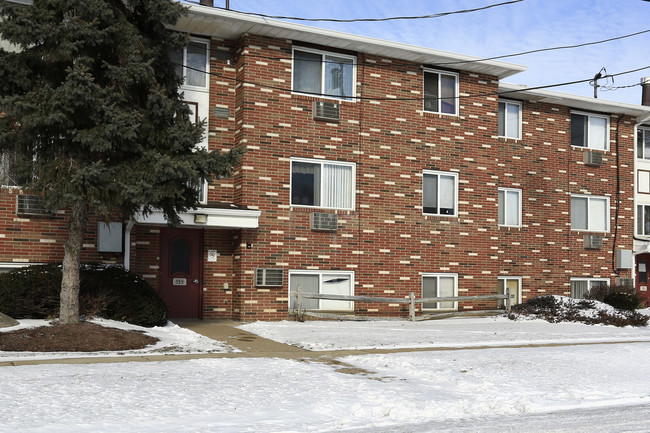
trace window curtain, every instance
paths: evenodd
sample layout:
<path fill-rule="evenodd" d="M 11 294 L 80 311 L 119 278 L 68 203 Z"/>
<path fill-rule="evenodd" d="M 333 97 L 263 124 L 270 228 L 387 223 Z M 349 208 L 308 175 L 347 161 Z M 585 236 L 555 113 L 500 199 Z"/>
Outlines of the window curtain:
<path fill-rule="evenodd" d="M 329 95 L 334 95 L 344 97 L 352 96 L 353 92 L 353 63 L 351 59 L 342 58 L 330 56 L 325 56 L 324 71 L 325 78 L 324 79 L 325 86 L 324 90 L 324 94 Z"/>
<path fill-rule="evenodd" d="M 519 217 L 520 213 L 519 204 L 519 193 L 515 191 L 506 191 L 506 216 L 505 221 L 507 225 L 512 226 L 519 226 Z"/>
<path fill-rule="evenodd" d="M 571 228 L 574 230 L 585 230 L 588 228 L 587 221 L 587 198 L 577 197 L 573 197 L 571 200 Z"/>
<path fill-rule="evenodd" d="M 352 171 L 352 167 L 339 165 L 323 165 L 324 174 L 323 197 L 323 206 L 327 207 L 338 208 L 351 209 L 353 205 L 353 198 Z"/>
<path fill-rule="evenodd" d="M 423 212 L 426 213 L 438 214 L 438 203 L 437 205 L 438 197 L 438 175 L 429 175 L 425 174 L 423 177 Z"/>
<path fill-rule="evenodd" d="M 320 206 L 320 186 L 321 182 L 320 169 L 320 165 L 300 162 L 292 162 L 292 185 L 291 183 L 292 196 L 291 204 L 294 205 Z"/>
<path fill-rule="evenodd" d="M 295 50 L 294 53 L 293 76 L 293 91 L 320 94 L 321 92 L 321 79 L 322 55 Z"/>
<path fill-rule="evenodd" d="M 351 295 L 351 280 L 350 275 L 344 274 L 323 274 L 321 292 L 322 294 L 339 295 L 343 295 L 347 296 Z M 348 301 L 325 300 L 321 300 L 320 307 L 326 310 L 348 310 L 352 309 L 352 302 Z"/>
<path fill-rule="evenodd" d="M 207 79 L 206 69 L 207 57 L 207 49 L 205 44 L 191 43 L 187 47 L 187 54 L 186 65 L 195 69 L 186 68 L 186 79 L 185 84 L 200 87 L 206 87 Z"/>
<path fill-rule="evenodd" d="M 455 178 L 452 176 L 440 175 L 440 214 L 447 215 L 453 215 L 455 207 Z"/>
<path fill-rule="evenodd" d="M 643 131 L 639 131 L 643 134 L 643 141 L 644 149 L 643 158 L 646 159 L 650 159 L 650 133 L 646 130 L 641 130 Z"/>
<path fill-rule="evenodd" d="M 605 199 L 599 199 L 591 198 L 589 201 L 589 216 L 588 214 L 589 222 L 589 230 L 603 231 L 607 231 L 607 223 L 606 218 L 607 212 L 606 208 L 607 202 Z"/>
<path fill-rule="evenodd" d="M 303 293 L 311 293 L 315 294 L 319 293 L 319 275 L 291 274 L 290 277 L 290 293 L 296 293 L 299 286 Z M 305 309 L 319 309 L 319 299 L 303 299 L 302 307 Z M 296 309 L 296 298 L 290 295 L 290 309 Z"/>
<path fill-rule="evenodd" d="M 439 297 L 452 297 L 455 295 L 454 286 L 454 277 L 439 277 Z M 439 302 L 439 308 L 444 309 L 453 309 L 455 306 L 455 301 L 449 302 Z"/>
<path fill-rule="evenodd" d="M 580 299 L 584 298 L 587 293 L 589 289 L 589 284 L 587 280 L 583 281 L 571 281 L 571 297 Z"/>
<path fill-rule="evenodd" d="M 456 80 L 455 76 L 445 75 L 440 75 L 440 90 L 441 98 L 440 111 L 441 113 L 454 114 L 456 113 Z"/>
<path fill-rule="evenodd" d="M 643 206 L 643 218 L 644 230 L 641 234 L 645 235 L 649 235 L 650 233 L 650 206 Z"/>
<path fill-rule="evenodd" d="M 519 105 L 515 104 L 506 104 L 506 112 L 507 120 L 506 124 L 507 130 L 506 136 L 512 138 L 519 138 L 519 129 L 520 109 Z"/>
<path fill-rule="evenodd" d="M 605 150 L 607 141 L 607 119 L 598 117 L 589 117 L 589 124 L 588 147 L 592 149 Z"/>

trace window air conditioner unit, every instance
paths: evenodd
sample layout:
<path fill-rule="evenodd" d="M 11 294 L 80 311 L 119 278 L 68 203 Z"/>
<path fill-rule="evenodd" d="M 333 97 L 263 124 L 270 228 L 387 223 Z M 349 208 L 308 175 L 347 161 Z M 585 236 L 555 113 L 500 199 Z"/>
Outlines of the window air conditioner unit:
<path fill-rule="evenodd" d="M 340 105 L 336 103 L 319 101 L 314 101 L 313 106 L 313 119 L 318 120 L 331 121 L 338 122 L 340 117 Z"/>
<path fill-rule="evenodd" d="M 587 249 L 598 249 L 602 248 L 603 244 L 603 241 L 602 236 L 598 235 L 584 235 L 584 248 Z"/>
<path fill-rule="evenodd" d="M 259 287 L 270 286 L 278 287 L 283 285 L 283 275 L 284 271 L 283 269 L 261 268 L 257 268 L 255 271 L 255 286 Z"/>
<path fill-rule="evenodd" d="M 603 163 L 602 158 L 602 154 L 601 152 L 593 151 L 586 151 L 583 153 L 584 157 L 584 164 L 588 166 L 601 166 Z"/>
<path fill-rule="evenodd" d="M 333 232 L 337 231 L 338 227 L 338 215 L 330 213 L 311 213 L 311 230 Z"/>
<path fill-rule="evenodd" d="M 35 215 L 46 216 L 52 214 L 45 207 L 39 197 L 33 195 L 21 194 L 17 196 L 17 205 L 16 210 L 17 214 L 22 215 Z"/>

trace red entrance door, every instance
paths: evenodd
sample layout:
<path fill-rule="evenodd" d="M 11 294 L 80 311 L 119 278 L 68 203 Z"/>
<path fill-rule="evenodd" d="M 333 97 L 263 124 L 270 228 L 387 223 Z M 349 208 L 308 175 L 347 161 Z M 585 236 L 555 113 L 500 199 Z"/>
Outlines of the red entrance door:
<path fill-rule="evenodd" d="M 648 279 L 650 270 L 650 254 L 640 254 L 635 257 L 636 267 L 636 277 L 635 286 L 640 296 L 644 299 L 646 306 L 650 304 L 650 296 L 649 283 Z"/>
<path fill-rule="evenodd" d="M 198 230 L 162 228 L 160 236 L 161 242 L 160 264 L 161 268 L 160 294 L 169 309 L 169 318 L 201 318 L 200 312 L 201 302 L 202 248 L 202 232 Z"/>

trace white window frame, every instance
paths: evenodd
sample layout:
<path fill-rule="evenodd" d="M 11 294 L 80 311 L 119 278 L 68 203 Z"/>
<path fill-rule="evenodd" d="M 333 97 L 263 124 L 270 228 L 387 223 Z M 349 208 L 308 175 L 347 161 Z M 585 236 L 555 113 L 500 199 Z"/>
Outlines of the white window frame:
<path fill-rule="evenodd" d="M 512 280 L 517 281 L 518 292 L 517 297 L 515 298 L 519 300 L 519 304 L 523 302 L 522 295 L 522 277 L 510 276 L 499 276 L 497 281 L 503 281 L 503 293 L 500 292 L 499 294 L 505 294 L 505 290 L 507 286 L 507 282 Z M 502 307 L 506 304 L 504 299 L 499 299 L 499 306 Z"/>
<path fill-rule="evenodd" d="M 190 43 L 199 44 L 205 45 L 206 49 L 205 78 L 205 86 L 190 85 L 186 83 L 186 77 L 187 73 L 186 69 L 187 61 L 187 49 L 189 44 L 183 47 L 182 52 L 182 63 L 183 83 L 181 87 L 184 88 L 201 91 L 208 91 L 210 79 L 209 80 L 210 68 L 209 69 L 210 61 L 210 41 L 205 39 L 197 38 L 190 38 Z"/>
<path fill-rule="evenodd" d="M 317 209 L 331 209 L 354 210 L 355 208 L 356 190 L 356 164 L 351 162 L 347 162 L 304 158 L 290 158 L 290 195 L 289 199 L 291 207 L 303 207 Z M 323 173 L 323 166 L 328 165 L 334 165 L 351 167 L 352 173 L 351 185 L 349 187 L 349 192 L 351 195 L 351 207 L 334 207 L 322 205 L 323 199 L 325 180 L 325 176 L 321 175 L 320 184 L 320 201 L 321 205 L 313 205 L 295 204 L 292 202 L 293 196 L 293 165 L 295 162 L 312 164 L 321 166 L 321 173 Z"/>
<path fill-rule="evenodd" d="M 635 225 L 636 229 L 635 231 L 637 236 L 650 237 L 650 229 L 646 232 L 644 223 L 646 214 L 650 213 L 650 203 L 645 204 L 644 203 L 640 204 L 637 204 L 636 209 L 636 223 Z"/>
<path fill-rule="evenodd" d="M 423 170 L 422 179 L 422 211 L 424 215 L 440 216 L 445 217 L 457 217 L 459 212 L 458 207 L 459 178 L 458 173 L 454 172 L 439 171 L 433 170 Z M 449 176 L 454 178 L 454 212 L 451 214 L 441 214 L 440 211 L 439 200 L 440 202 L 440 190 L 441 184 L 439 180 L 441 175 L 444 176 Z M 438 176 L 438 180 L 437 185 L 438 189 L 437 194 L 438 201 L 437 205 L 438 213 L 425 212 L 425 205 L 424 201 L 425 197 L 424 184 L 424 177 L 427 175 L 434 175 Z"/>
<path fill-rule="evenodd" d="M 437 280 L 436 289 L 437 287 L 437 292 L 435 297 L 439 297 L 440 291 L 440 277 L 449 278 L 453 278 L 454 284 L 454 292 L 453 296 L 456 297 L 458 296 L 458 273 L 423 273 L 421 280 L 421 292 L 422 298 L 425 298 L 424 291 L 424 282 L 425 278 L 436 278 Z M 425 303 L 421 304 L 422 306 L 422 311 L 454 311 L 458 310 L 458 301 L 449 301 L 454 303 L 452 308 L 440 308 L 440 302 L 436 302 L 436 308 L 425 307 Z"/>
<path fill-rule="evenodd" d="M 498 187 L 498 197 L 500 192 L 504 192 L 504 199 L 503 203 L 504 209 L 503 213 L 504 215 L 504 219 L 503 223 L 498 222 L 499 227 L 513 227 L 520 228 L 522 225 L 522 190 L 516 188 Z M 518 207 L 517 224 L 507 224 L 508 205 L 507 194 L 517 193 L 518 199 Z M 500 207 L 501 203 L 497 197 L 497 206 Z"/>
<path fill-rule="evenodd" d="M 522 103 L 518 101 L 506 100 L 499 100 L 498 102 L 499 106 L 504 103 L 504 116 L 502 120 L 499 115 L 502 111 L 498 110 L 498 123 L 503 122 L 503 129 L 504 133 L 503 135 L 499 134 L 499 137 L 515 139 L 520 140 L 522 136 Z M 508 135 L 509 126 L 508 121 L 508 106 L 518 106 L 517 132 L 517 136 L 515 137 Z"/>
<path fill-rule="evenodd" d="M 323 280 L 326 275 L 345 275 L 349 277 L 350 281 L 350 292 L 349 296 L 354 296 L 355 285 L 354 280 L 355 275 L 353 271 L 333 270 L 303 270 L 295 269 L 293 270 L 289 270 L 288 281 L 289 293 L 288 306 L 289 310 L 295 309 L 295 302 L 297 298 L 291 295 L 292 277 L 296 275 L 316 275 L 319 277 L 318 281 L 319 289 L 318 294 L 323 293 Z M 339 301 L 325 300 L 317 299 L 319 310 L 325 309 L 322 306 L 324 301 L 330 304 L 333 302 L 341 303 L 343 308 L 327 308 L 326 311 L 354 311 L 354 301 Z"/>
<path fill-rule="evenodd" d="M 603 196 L 580 194 L 571 194 L 571 204 L 570 202 L 571 210 L 571 230 L 574 231 L 590 232 L 603 233 L 609 233 L 610 229 L 610 198 L 607 196 Z M 606 201 L 605 208 L 606 212 L 605 219 L 605 223 L 606 225 L 605 230 L 599 230 L 592 227 L 591 220 L 589 213 L 590 205 L 590 201 L 595 199 Z M 574 228 L 573 225 L 573 214 L 572 216 L 573 200 L 575 198 L 587 198 L 587 228 Z"/>
<path fill-rule="evenodd" d="M 586 112 L 575 111 L 571 111 L 570 115 L 573 116 L 574 115 L 583 116 L 587 118 L 587 137 L 585 137 L 585 141 L 584 146 L 576 145 L 573 144 L 573 138 L 572 125 L 570 125 L 570 144 L 574 147 L 593 150 L 604 151 L 609 151 L 610 145 L 610 116 L 606 115 L 592 113 Z M 589 146 L 589 135 L 591 130 L 590 125 L 590 118 L 598 118 L 606 120 L 605 137 L 604 149 Z M 569 119 L 572 121 L 569 123 L 572 123 L 573 119 Z"/>
<path fill-rule="evenodd" d="M 571 278 L 569 283 L 586 281 L 588 284 L 587 294 L 593 287 L 593 283 L 598 282 L 605 282 L 609 288 L 610 284 L 610 280 L 607 278 L 593 277 L 595 278 Z M 570 296 L 573 297 L 573 293 L 570 293 Z M 570 285 L 570 291 L 572 291 L 571 284 Z M 578 299 L 584 299 L 582 298 L 575 298 Z"/>
<path fill-rule="evenodd" d="M 339 53 L 331 51 L 321 50 L 298 46 L 294 46 L 292 49 L 292 68 L 291 85 L 292 93 L 295 94 L 321 97 L 326 99 L 343 100 L 352 102 L 356 102 L 357 68 L 357 57 L 352 55 Z M 294 80 L 294 76 L 296 68 L 295 61 L 295 51 L 299 51 L 321 55 L 321 72 L 320 93 L 318 94 L 301 92 L 295 89 Z M 352 94 L 348 96 L 340 96 L 328 94 L 325 93 L 325 68 L 324 66 L 326 62 L 325 57 L 327 56 L 339 57 L 352 60 Z"/>
<path fill-rule="evenodd" d="M 424 69 L 422 79 L 422 95 L 424 95 L 422 108 L 424 112 L 437 113 L 442 115 L 455 116 L 459 116 L 459 74 L 457 73 L 432 69 Z M 427 99 L 425 92 L 425 80 L 426 74 L 438 74 L 437 93 L 440 96 L 440 79 L 441 75 L 450 76 L 454 78 L 455 82 L 453 100 L 454 98 L 454 113 L 446 113 L 442 112 L 440 103 L 443 98 L 437 97 L 437 106 L 435 110 L 427 109 L 426 106 Z"/>
<path fill-rule="evenodd" d="M 636 147 L 635 151 L 637 159 L 650 160 L 650 148 L 646 154 L 645 144 L 645 140 L 650 140 L 650 127 L 638 127 L 635 141 Z"/>

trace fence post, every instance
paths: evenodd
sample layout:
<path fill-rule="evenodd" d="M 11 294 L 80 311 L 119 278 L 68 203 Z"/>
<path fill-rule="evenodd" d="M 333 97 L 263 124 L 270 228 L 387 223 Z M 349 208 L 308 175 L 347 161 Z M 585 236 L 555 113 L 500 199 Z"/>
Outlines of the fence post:
<path fill-rule="evenodd" d="M 302 322 L 304 321 L 302 305 L 302 290 L 300 285 L 298 285 L 297 288 L 296 310 L 297 318 L 298 321 Z"/>
<path fill-rule="evenodd" d="M 415 296 L 413 292 L 410 292 L 409 297 L 409 317 L 410 321 L 415 321 Z"/>
<path fill-rule="evenodd" d="M 508 313 L 510 313 L 511 309 L 511 304 L 510 289 L 506 287 L 505 289 L 505 293 L 507 296 L 505 304 L 507 314 Z"/>

